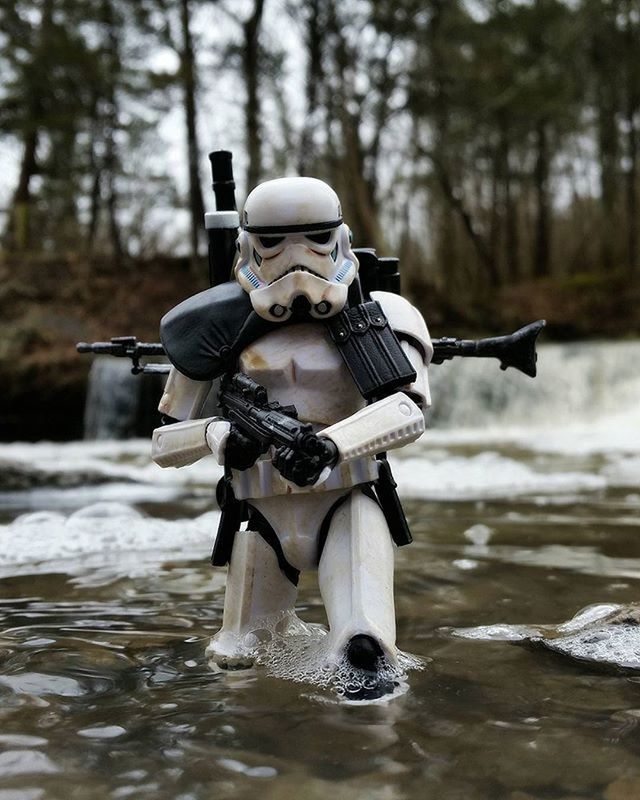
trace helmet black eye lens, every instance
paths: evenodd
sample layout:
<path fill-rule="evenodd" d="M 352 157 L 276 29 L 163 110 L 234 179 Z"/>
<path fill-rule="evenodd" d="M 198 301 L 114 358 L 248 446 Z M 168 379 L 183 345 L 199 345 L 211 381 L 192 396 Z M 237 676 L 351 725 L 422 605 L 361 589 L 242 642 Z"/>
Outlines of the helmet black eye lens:
<path fill-rule="evenodd" d="M 268 248 L 273 247 L 283 241 L 284 237 L 280 236 L 262 236 L 258 238 L 263 247 Z"/>
<path fill-rule="evenodd" d="M 332 231 L 328 231 L 315 234 L 308 234 L 306 238 L 315 243 L 320 244 L 324 244 L 328 243 L 332 235 Z"/>

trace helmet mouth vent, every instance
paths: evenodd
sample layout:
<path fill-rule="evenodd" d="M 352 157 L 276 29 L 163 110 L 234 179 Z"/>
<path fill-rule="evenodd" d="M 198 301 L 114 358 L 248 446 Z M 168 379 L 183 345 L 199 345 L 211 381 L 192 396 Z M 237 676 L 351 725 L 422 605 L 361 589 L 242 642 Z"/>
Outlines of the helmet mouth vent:
<path fill-rule="evenodd" d="M 309 300 L 303 295 L 297 295 L 293 300 L 290 307 L 293 314 L 299 316 L 304 316 L 308 315 L 311 308 L 311 304 Z"/>
<path fill-rule="evenodd" d="M 271 285 L 278 281 L 287 275 L 292 274 L 298 272 L 305 272 L 315 276 L 322 279 L 327 280 L 324 276 L 306 266 L 300 265 L 294 265 L 281 274 L 276 278 L 270 281 L 268 285 Z"/>

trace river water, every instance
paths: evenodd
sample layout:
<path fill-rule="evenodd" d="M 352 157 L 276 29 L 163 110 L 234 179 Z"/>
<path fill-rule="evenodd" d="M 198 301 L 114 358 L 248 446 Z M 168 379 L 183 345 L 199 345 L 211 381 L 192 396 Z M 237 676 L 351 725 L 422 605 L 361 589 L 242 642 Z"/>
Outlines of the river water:
<path fill-rule="evenodd" d="M 434 412 L 431 431 L 393 461 L 414 533 L 414 544 L 397 552 L 396 593 L 399 645 L 420 659 L 422 668 L 408 673 L 403 693 L 385 703 L 347 705 L 326 689 L 273 677 L 265 666 L 234 674 L 215 671 L 204 658 L 205 645 L 221 623 L 225 573 L 207 565 L 217 519 L 212 492 L 219 468 L 205 461 L 180 471 L 161 470 L 151 463 L 143 440 L 0 445 L 0 800 L 55 798 L 322 798 L 393 800 L 407 798 L 530 800 L 534 798 L 623 800 L 640 797 L 640 641 L 633 622 L 640 578 L 640 344 L 543 346 L 537 381 L 481 363 L 448 364 L 433 369 Z M 565 643 L 558 626 L 595 602 L 624 612 L 626 623 L 583 635 L 578 659 L 570 647 L 549 649 L 538 634 Z M 325 621 L 314 575 L 303 578 L 298 611 L 311 623 Z"/>

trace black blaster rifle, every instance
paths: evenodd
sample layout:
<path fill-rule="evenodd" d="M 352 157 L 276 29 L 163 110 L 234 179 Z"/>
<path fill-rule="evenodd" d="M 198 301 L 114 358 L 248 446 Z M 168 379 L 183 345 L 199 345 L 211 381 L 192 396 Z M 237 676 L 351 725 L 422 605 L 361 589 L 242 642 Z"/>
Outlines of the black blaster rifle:
<path fill-rule="evenodd" d="M 159 343 L 149 343 L 139 342 L 135 336 L 111 337 L 110 342 L 97 342 L 91 343 L 81 342 L 76 345 L 78 353 L 92 353 L 119 357 L 130 358 L 132 362 L 131 372 L 135 375 L 143 373 L 151 373 L 168 374 L 171 367 L 167 364 L 140 364 L 140 358 L 154 356 L 165 356 L 165 351 L 163 345 Z"/>
<path fill-rule="evenodd" d="M 269 402 L 266 389 L 243 373 L 239 372 L 223 381 L 219 395 L 219 404 L 224 418 L 231 422 L 244 434 L 259 442 L 264 453 L 271 446 L 287 448 L 299 455 L 307 456 L 303 466 L 299 466 L 289 477 L 299 486 L 312 485 L 317 481 L 324 469 L 332 467 L 337 462 L 338 452 L 333 442 L 314 433 L 312 426 L 297 419 L 297 412 L 294 406 L 283 406 L 277 402 Z"/>

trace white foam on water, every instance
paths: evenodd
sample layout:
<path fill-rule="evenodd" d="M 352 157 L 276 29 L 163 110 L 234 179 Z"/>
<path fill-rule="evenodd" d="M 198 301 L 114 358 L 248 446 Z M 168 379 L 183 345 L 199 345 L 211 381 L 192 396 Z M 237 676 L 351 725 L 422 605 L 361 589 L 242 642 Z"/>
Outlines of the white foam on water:
<path fill-rule="evenodd" d="M 463 532 L 464 537 L 477 547 L 484 548 L 489 542 L 493 534 L 493 529 L 481 522 L 470 527 Z"/>
<path fill-rule="evenodd" d="M 147 517 L 124 503 L 101 502 L 81 509 L 70 515 L 53 512 L 38 512 L 22 515 L 7 525 L 0 525 L 0 575 L 47 572 L 62 565 L 68 573 L 107 561 L 124 560 L 134 568 L 139 555 L 146 554 L 146 559 L 157 562 L 170 555 L 172 559 L 183 560 L 202 556 L 211 546 L 219 516 L 218 512 L 209 512 L 195 519 L 165 520 Z"/>
<path fill-rule="evenodd" d="M 636 670 L 640 669 L 640 631 L 637 622 L 632 624 L 618 623 L 613 625 L 596 627 L 567 636 L 556 639 L 544 639 L 543 643 L 548 649 L 574 659 Z"/>
<path fill-rule="evenodd" d="M 587 421 L 578 419 L 568 420 L 561 423 L 550 414 L 544 422 L 521 424 L 506 423 L 502 425 L 493 423 L 477 427 L 463 426 L 453 429 L 428 428 L 416 448 L 431 448 L 461 446 L 486 447 L 508 445 L 535 452 L 563 455 L 585 456 L 599 454 L 631 454 L 640 452 L 640 412 L 633 410 L 607 415 L 603 415 Z"/>
<path fill-rule="evenodd" d="M 290 612 L 261 618 L 256 624 L 254 631 L 243 636 L 238 642 L 238 650 L 244 657 L 265 668 L 268 675 L 293 682 L 310 684 L 318 688 L 330 690 L 346 701 L 349 696 L 361 690 L 370 690 L 380 681 L 397 684 L 398 693 L 403 693 L 407 671 L 424 669 L 424 662 L 415 656 L 399 651 L 397 665 L 386 661 L 377 672 L 377 678 L 362 670 L 355 668 L 344 658 L 336 663 L 328 646 L 327 630 L 324 626 L 306 623 Z M 397 696 L 395 691 L 389 696 Z"/>
<path fill-rule="evenodd" d="M 603 468 L 602 473 L 605 478 L 610 485 L 621 488 L 636 488 L 640 487 L 640 455 L 634 455 L 614 461 L 608 464 Z"/>
<path fill-rule="evenodd" d="M 485 641 L 499 641 L 516 642 L 529 641 L 572 659 L 595 664 L 635 670 L 640 670 L 640 614 L 637 606 L 624 606 L 608 603 L 591 605 L 581 610 L 571 619 L 557 626 L 545 625 L 532 626 L 501 624 L 451 630 L 452 635 L 461 638 Z"/>
<path fill-rule="evenodd" d="M 66 509 L 73 507 L 111 501 L 133 503 L 170 501 L 184 495 L 182 487 L 168 486 L 155 486 L 146 484 L 111 482 L 109 483 L 93 484 L 71 488 L 57 489 L 51 487 L 9 492 L 0 492 L 0 506 L 4 509 L 31 509 L 35 510 L 44 508 L 55 509 Z"/>
<path fill-rule="evenodd" d="M 454 637 L 486 641 L 522 641 L 534 636 L 538 635 L 538 629 L 529 626 L 504 624 L 494 624 L 494 625 L 465 628 L 452 629 L 451 633 Z"/>
<path fill-rule="evenodd" d="M 480 550 L 474 545 L 466 546 L 463 550 L 464 554 L 474 558 L 488 559 L 508 564 L 552 570 L 564 570 L 581 574 L 612 578 L 640 579 L 640 559 L 629 557 L 615 557 L 602 554 L 597 548 L 589 546 L 573 546 L 556 544 L 533 547 L 521 547 L 509 545 L 488 545 Z M 638 519 L 632 519 L 631 524 L 637 527 Z M 616 517 L 616 524 L 620 524 L 620 520 Z"/>
<path fill-rule="evenodd" d="M 183 486 L 197 485 L 214 486 L 224 471 L 212 457 L 205 458 L 186 468 L 176 469 L 163 469 L 151 461 L 151 441 L 143 439 L 118 441 L 80 441 L 61 443 L 42 442 L 32 443 L 17 442 L 0 445 L 0 461 L 15 465 L 27 471 L 31 470 L 54 475 L 102 476 L 106 479 L 144 483 L 152 485 Z"/>
<path fill-rule="evenodd" d="M 406 498 L 446 501 L 536 495 L 562 495 L 601 491 L 610 487 L 628 488 L 640 485 L 640 424 L 636 430 L 617 417 L 615 422 L 601 420 L 598 424 L 558 428 L 507 428 L 495 426 L 484 429 L 428 431 L 421 441 L 389 456 L 402 494 Z M 9 507 L 62 507 L 77 493 L 83 503 L 122 497 L 128 501 L 153 499 L 153 488 L 167 493 L 154 495 L 157 499 L 170 498 L 187 491 L 211 491 L 223 472 L 211 456 L 182 469 L 162 469 L 151 461 L 148 440 L 119 442 L 34 443 L 0 444 L 0 460 L 25 470 L 51 474 L 52 484 L 56 484 L 56 475 L 73 475 L 76 483 L 82 484 L 82 475 L 90 477 L 87 485 L 70 488 L 42 487 L 28 491 L 1 493 L 0 502 Z M 550 459 L 537 463 L 540 453 L 572 457 L 571 468 Z M 498 451 L 506 446 L 519 448 L 517 456 L 507 456 Z M 484 452 L 459 453 L 450 451 L 463 446 Z M 55 492 L 69 492 L 57 499 Z M 101 476 L 105 484 L 95 484 Z"/>
<path fill-rule="evenodd" d="M 405 497 L 438 500 L 469 500 L 510 497 L 534 494 L 562 494 L 606 489 L 606 479 L 600 475 L 572 471 L 544 472 L 536 470 L 526 464 L 493 452 L 485 452 L 470 456 L 449 456 L 430 460 L 428 450 L 420 457 L 410 456 L 393 460 L 394 477 L 398 481 L 400 494 Z"/>

